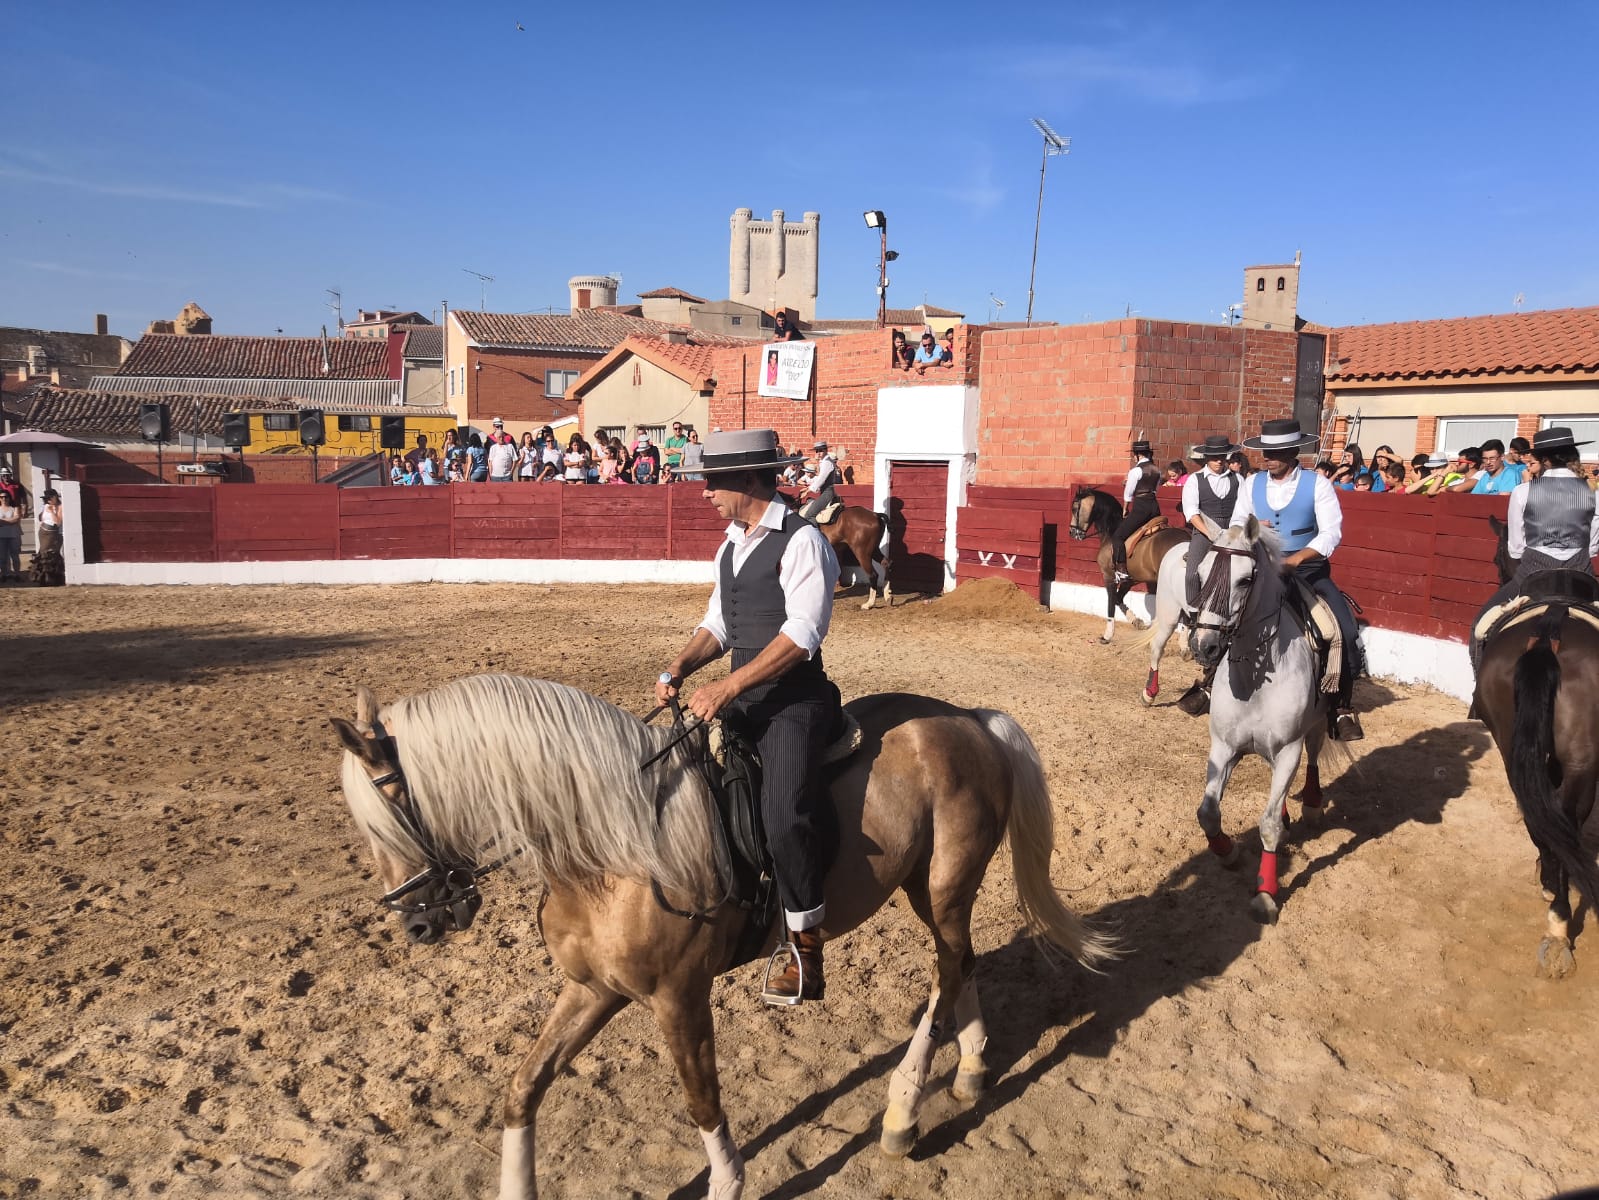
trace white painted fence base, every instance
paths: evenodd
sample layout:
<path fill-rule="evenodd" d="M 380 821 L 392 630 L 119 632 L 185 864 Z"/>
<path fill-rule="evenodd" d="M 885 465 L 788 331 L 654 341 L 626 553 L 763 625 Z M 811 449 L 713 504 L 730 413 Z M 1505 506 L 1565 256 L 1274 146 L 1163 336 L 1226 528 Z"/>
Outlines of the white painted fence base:
<path fill-rule="evenodd" d="M 1464 643 L 1369 627 L 1362 636 L 1371 675 L 1408 683 L 1423 683 L 1465 703 L 1469 703 L 1475 686 L 1467 649 Z M 1048 606 L 1051 610 L 1083 613 L 1103 618 L 1105 606 L 1104 587 L 1058 582 L 1046 585 Z M 1129 607 L 1141 616 L 1147 611 L 1147 600 L 1143 593 L 1134 593 L 1129 599 Z"/>
<path fill-rule="evenodd" d="M 709 585 L 714 581 L 709 561 L 645 560 L 431 559 L 396 559 L 392 560 L 339 560 L 206 563 L 97 563 L 68 565 L 68 584 L 143 585 L 322 584 L 471 583 L 589 584 L 676 583 Z"/>

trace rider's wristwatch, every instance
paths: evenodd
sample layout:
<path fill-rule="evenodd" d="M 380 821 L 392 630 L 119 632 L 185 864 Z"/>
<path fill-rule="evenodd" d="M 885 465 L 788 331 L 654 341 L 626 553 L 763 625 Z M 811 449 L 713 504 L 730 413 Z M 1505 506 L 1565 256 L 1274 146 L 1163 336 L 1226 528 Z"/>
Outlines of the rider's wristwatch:
<path fill-rule="evenodd" d="M 669 671 L 663 671 L 658 677 L 658 683 L 662 685 L 671 686 L 678 684 L 679 680 L 674 674 Z"/>

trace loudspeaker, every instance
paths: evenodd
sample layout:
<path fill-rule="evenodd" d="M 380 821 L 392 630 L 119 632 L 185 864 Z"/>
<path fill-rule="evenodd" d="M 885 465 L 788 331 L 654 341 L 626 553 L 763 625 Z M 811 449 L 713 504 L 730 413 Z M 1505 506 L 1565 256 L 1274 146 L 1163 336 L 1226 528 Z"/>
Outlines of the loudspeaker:
<path fill-rule="evenodd" d="M 304 446 L 320 446 L 326 443 L 326 435 L 324 413 L 322 409 L 301 409 L 298 415 L 298 426 L 300 443 Z"/>
<path fill-rule="evenodd" d="M 163 403 L 141 403 L 139 407 L 139 426 L 142 439 L 149 442 L 165 443 L 171 441 L 169 405 Z"/>
<path fill-rule="evenodd" d="M 380 421 L 380 447 L 389 450 L 401 450 L 405 448 L 405 418 L 401 416 L 381 416 Z"/>
<path fill-rule="evenodd" d="M 252 440 L 248 415 L 238 412 L 224 413 L 222 420 L 223 441 L 225 445 L 236 448 L 240 448 L 250 445 Z"/>

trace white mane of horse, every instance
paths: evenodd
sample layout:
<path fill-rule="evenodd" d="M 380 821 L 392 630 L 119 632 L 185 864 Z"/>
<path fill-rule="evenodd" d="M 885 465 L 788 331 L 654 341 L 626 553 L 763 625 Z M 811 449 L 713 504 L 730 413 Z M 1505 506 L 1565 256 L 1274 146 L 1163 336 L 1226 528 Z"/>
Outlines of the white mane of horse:
<path fill-rule="evenodd" d="M 509 866 L 547 883 L 584 886 L 612 877 L 658 881 L 663 889 L 700 906 L 716 901 L 709 793 L 680 748 L 642 772 L 639 765 L 663 746 L 671 731 L 644 725 L 637 718 L 583 691 L 556 683 L 507 675 L 479 675 L 391 703 L 380 716 L 398 748 L 402 769 L 423 823 L 442 853 L 473 862 L 519 850 Z M 420 864 L 424 855 L 351 754 L 344 755 L 343 786 L 357 824 L 376 843 L 409 864 Z M 661 828 L 656 827 L 656 794 L 666 790 Z"/>

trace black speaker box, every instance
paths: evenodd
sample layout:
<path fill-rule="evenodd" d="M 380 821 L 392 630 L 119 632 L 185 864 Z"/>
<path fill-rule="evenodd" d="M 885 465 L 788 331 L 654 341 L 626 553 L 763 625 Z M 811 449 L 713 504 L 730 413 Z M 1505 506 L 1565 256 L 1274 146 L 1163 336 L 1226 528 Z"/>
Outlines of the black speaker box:
<path fill-rule="evenodd" d="M 316 447 L 324 445 L 326 441 L 325 419 L 323 409 L 301 409 L 298 416 L 298 428 L 300 441 L 303 446 Z"/>
<path fill-rule="evenodd" d="M 249 420 L 247 414 L 236 412 L 224 413 L 222 420 L 223 441 L 225 445 L 236 448 L 240 448 L 250 445 L 252 441 Z"/>
<path fill-rule="evenodd" d="M 405 450 L 405 420 L 403 416 L 391 415 L 380 417 L 380 447 L 387 450 Z"/>
<path fill-rule="evenodd" d="M 171 441 L 170 418 L 169 406 L 164 403 L 141 403 L 139 407 L 139 426 L 142 439 L 149 442 L 167 443 Z"/>

